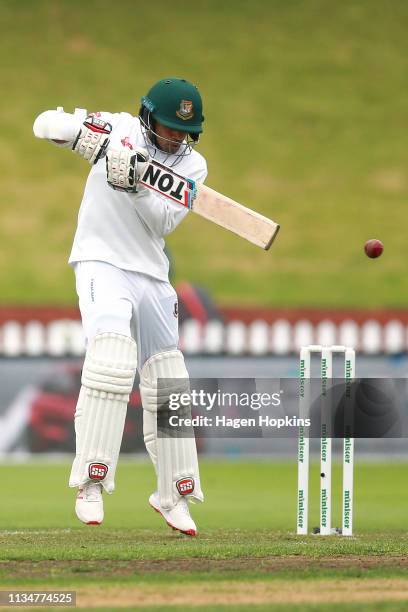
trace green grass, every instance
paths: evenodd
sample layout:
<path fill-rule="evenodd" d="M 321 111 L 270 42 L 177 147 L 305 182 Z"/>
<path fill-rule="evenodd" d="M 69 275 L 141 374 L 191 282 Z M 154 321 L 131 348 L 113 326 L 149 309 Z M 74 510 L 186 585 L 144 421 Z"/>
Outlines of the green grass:
<path fill-rule="evenodd" d="M 227 606 L 199 606 L 197 609 L 201 612 L 222 612 L 228 610 L 228 612 L 241 612 L 245 610 L 264 611 L 275 611 L 288 612 L 299 611 L 299 606 L 288 604 L 290 605 L 281 604 L 253 605 L 249 606 L 243 605 L 232 605 L 228 604 Z M 359 612 L 363 609 L 366 612 L 404 612 L 406 609 L 406 602 L 399 603 L 391 602 L 382 602 L 378 604 L 365 604 L 363 608 L 361 604 L 330 604 L 330 609 L 336 611 L 342 612 L 344 610 L 347 612 Z M 307 612 L 327 612 L 327 603 L 324 604 L 302 604 L 301 609 Z M 185 610 L 185 606 L 170 606 L 169 609 L 175 612 L 180 612 Z M 144 610 L 154 610 L 154 607 L 149 607 Z M 99 609 L 105 612 L 110 609 L 104 608 Z M 138 608 L 139 611 L 143 611 L 144 608 Z"/>
<path fill-rule="evenodd" d="M 302 604 L 301 606 L 288 604 L 273 604 L 269 603 L 265 605 L 251 604 L 250 606 L 246 605 L 229 605 L 194 606 L 194 610 L 198 612 L 242 612 L 250 610 L 256 612 L 264 612 L 268 611 L 277 612 L 299 612 L 300 609 L 306 612 L 327 612 L 327 603 L 321 604 Z M 364 609 L 364 612 L 405 612 L 406 608 L 406 602 L 390 602 L 383 601 L 373 604 L 349 604 L 345 603 L 337 604 L 330 603 L 330 610 L 337 612 L 360 612 Z M 138 612 L 143 612 L 147 611 L 151 612 L 164 610 L 162 606 L 137 606 Z M 92 612 L 117 612 L 118 608 L 104 607 L 92 607 Z M 165 609 L 171 612 L 185 612 L 186 606 L 179 606 L 167 605 Z M 35 608 L 39 612 L 58 612 L 61 608 Z M 121 612 L 133 612 L 135 607 L 120 607 Z"/>
<path fill-rule="evenodd" d="M 241 557 L 260 557 L 305 554 L 317 559 L 328 555 L 371 554 L 405 554 L 408 549 L 406 522 L 408 506 L 408 491 L 404 485 L 407 468 L 406 464 L 362 464 L 357 467 L 355 481 L 355 525 L 356 537 L 300 538 L 294 535 L 296 488 L 296 463 L 242 462 L 229 463 L 205 461 L 202 465 L 202 475 L 206 496 L 206 503 L 193 506 L 192 511 L 200 529 L 200 538 L 192 539 L 173 536 L 164 523 L 148 506 L 147 499 L 155 484 L 151 466 L 143 463 L 123 463 L 119 469 L 116 493 L 105 498 L 106 519 L 99 529 L 90 529 L 80 525 L 73 513 L 73 491 L 66 487 L 68 466 L 43 464 L 0 466 L 0 477 L 6 496 L 0 510 L 0 560 L 7 560 L 84 559 L 146 560 L 184 557 L 226 559 Z M 318 524 L 318 468 L 314 465 L 311 483 L 311 524 Z M 334 472 L 333 524 L 340 524 L 339 500 L 340 494 L 340 466 L 336 465 Z"/>
<path fill-rule="evenodd" d="M 256 612 L 264 612 L 268 611 L 277 612 L 299 612 L 299 610 L 307 612 L 327 612 L 327 603 L 321 604 L 302 604 L 301 606 L 289 604 L 273 604 L 269 603 L 265 605 L 251 604 L 250 606 L 246 605 L 213 605 L 209 606 L 205 605 L 195 605 L 193 609 L 199 612 L 246 612 L 250 610 Z M 349 604 L 345 603 L 337 604 L 330 603 L 330 610 L 337 612 L 374 612 L 405 612 L 406 608 L 406 602 L 390 602 L 382 601 L 375 604 Z M 163 606 L 137 606 L 138 612 L 158 612 L 163 610 Z M 167 605 L 165 609 L 171 612 L 185 612 L 187 606 Z M 92 612 L 117 612 L 119 608 L 103 607 L 92 607 Z M 59 612 L 60 608 L 39 608 L 34 608 L 39 612 Z M 120 607 L 120 612 L 133 612 L 136 607 Z"/>
<path fill-rule="evenodd" d="M 155 610 L 154 597 L 170 588 L 169 603 L 175 603 L 172 588 L 208 598 L 208 588 L 217 593 L 233 588 L 245 596 L 247 583 L 275 594 L 315 581 L 319 590 L 335 581 L 337 592 L 353 581 L 365 591 L 385 580 L 384 585 L 397 581 L 395 588 L 405 588 L 407 566 L 408 538 L 406 527 L 408 492 L 405 484 L 408 465 L 403 463 L 357 463 L 355 477 L 355 534 L 352 538 L 307 536 L 299 537 L 294 534 L 296 491 L 296 462 L 233 462 L 202 460 L 201 472 L 206 502 L 191 508 L 199 529 L 199 537 L 192 539 L 173 533 L 147 504 L 147 499 L 154 486 L 153 468 L 147 463 L 122 461 L 117 476 L 117 489 L 112 496 L 105 496 L 106 522 L 96 529 L 79 524 L 73 513 L 74 492 L 66 487 L 69 465 L 38 462 L 19 465 L 0 465 L 0 477 L 3 493 L 0 509 L 0 588 L 77 589 L 81 596 L 90 590 L 95 593 L 95 610 L 131 609 L 123 602 L 116 608 L 111 607 L 109 589 L 121 588 L 124 594 L 139 588 L 146 596 L 146 607 L 140 600 L 141 609 Z M 408 600 L 389 602 L 385 586 L 381 602 L 371 601 L 347 604 L 344 610 L 403 610 Z M 324 603 L 308 601 L 307 596 L 304 604 L 274 604 L 273 600 L 254 608 L 277 610 L 324 610 Z M 311 524 L 318 524 L 318 466 L 313 463 L 311 478 Z M 341 465 L 335 464 L 333 473 L 334 503 L 333 525 L 339 523 Z M 198 610 L 225 610 L 227 605 L 207 605 L 208 601 L 198 600 Z M 101 589 L 107 589 L 106 607 L 99 607 Z M 247 610 L 249 605 L 239 605 L 239 598 L 229 610 Z M 169 609 L 182 609 L 175 605 L 168 605 Z"/>
<path fill-rule="evenodd" d="M 282 232 L 268 254 L 191 215 L 168 240 L 176 263 L 176 279 L 207 285 L 218 301 L 276 305 L 405 306 L 408 289 L 405 237 L 408 189 L 408 151 L 405 141 L 408 94 L 405 81 L 408 67 L 407 4 L 401 0 L 346 0 L 338 4 L 321 0 L 251 0 L 209 0 L 189 5 L 158 0 L 153 4 L 122 0 L 113 7 L 107 0 L 89 0 L 85 11 L 80 0 L 3 0 L 0 10 L 3 31 L 0 43 L 1 56 L 9 59 L 3 69 L 1 176 L 2 214 L 0 262 L 2 266 L 1 293 L 3 302 L 75 302 L 72 273 L 66 265 L 87 167 L 79 158 L 32 138 L 31 125 L 38 111 L 57 106 L 137 112 L 139 98 L 156 79 L 168 74 L 184 75 L 200 85 L 205 101 L 205 131 L 200 148 L 210 162 L 208 184 L 281 222 Z M 361 251 L 364 241 L 374 236 L 385 240 L 385 253 L 379 261 L 368 260 Z"/>
<path fill-rule="evenodd" d="M 193 608 L 200 612 L 241 612 L 251 610 L 255 612 L 275 611 L 284 612 L 298 612 L 300 609 L 298 605 L 284 604 L 279 604 L 275 605 L 270 603 L 266 605 L 251 604 L 250 606 L 244 605 L 240 605 L 198 606 Z M 406 612 L 406 602 L 387 602 L 383 601 L 376 604 L 349 604 L 345 603 L 339 604 L 330 603 L 330 610 L 337 612 L 361 612 L 362 609 L 366 612 Z M 327 612 L 327 603 L 323 604 L 302 604 L 301 609 L 306 612 Z M 185 606 L 165 606 L 172 612 L 185 612 Z M 117 609 L 111 608 L 92 608 L 93 612 L 116 612 Z M 152 611 L 162 609 L 153 605 L 148 607 L 138 607 L 138 612 L 142 612 L 145 610 Z M 121 612 L 133 610 L 135 608 L 121 608 Z M 44 612 L 49 612 L 49 607 Z"/>
<path fill-rule="evenodd" d="M 295 527 L 296 485 L 296 462 L 271 462 L 213 461 L 205 460 L 201 469 L 206 498 L 205 503 L 192 506 L 204 537 L 209 530 L 227 530 L 257 531 L 268 530 L 286 532 L 289 538 Z M 79 529 L 73 510 L 73 490 L 66 487 L 70 466 L 63 464 L 34 463 L 25 465 L 0 465 L 0 480 L 7 496 L 0 508 L 0 530 L 36 529 Z M 408 507 L 408 489 L 404 486 L 408 465 L 401 463 L 366 463 L 355 466 L 355 525 L 357 534 L 367 534 L 385 532 L 398 535 L 405 531 Z M 149 463 L 125 461 L 119 464 L 117 476 L 117 489 L 114 494 L 105 498 L 106 518 L 101 530 L 114 529 L 155 530 L 167 534 L 159 519 L 146 502 L 154 487 L 153 469 Z M 311 524 L 318 524 L 318 466 L 314 464 L 311 476 L 310 512 Z M 340 513 L 341 465 L 335 465 L 333 476 L 333 490 L 335 498 L 333 505 L 333 524 L 340 524 Z M 357 542 L 347 539 L 329 538 L 335 547 L 353 547 Z M 326 542 L 326 538 L 312 538 L 315 551 Z M 253 541 L 253 548 L 269 546 L 268 542 Z M 203 545 L 187 539 L 189 548 L 199 548 Z M 35 554 L 46 554 L 42 545 Z M 7 549 L 7 543 L 2 544 L 0 555 Z M 78 533 L 93 533 L 80 527 Z M 8 552 L 18 551 L 19 543 Z M 143 555 L 143 551 L 134 551 L 134 555 Z M 122 554 L 117 546 L 118 556 Z M 222 545 L 214 541 L 216 547 Z M 163 549 L 165 555 L 170 554 Z"/>

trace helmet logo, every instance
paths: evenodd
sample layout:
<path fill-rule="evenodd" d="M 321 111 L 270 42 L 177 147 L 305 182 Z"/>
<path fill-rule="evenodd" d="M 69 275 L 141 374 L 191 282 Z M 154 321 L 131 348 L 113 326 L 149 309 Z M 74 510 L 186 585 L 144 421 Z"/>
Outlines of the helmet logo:
<path fill-rule="evenodd" d="M 189 100 L 181 100 L 179 110 L 176 111 L 176 115 L 183 120 L 187 120 L 192 118 L 194 116 L 193 109 L 193 102 Z"/>

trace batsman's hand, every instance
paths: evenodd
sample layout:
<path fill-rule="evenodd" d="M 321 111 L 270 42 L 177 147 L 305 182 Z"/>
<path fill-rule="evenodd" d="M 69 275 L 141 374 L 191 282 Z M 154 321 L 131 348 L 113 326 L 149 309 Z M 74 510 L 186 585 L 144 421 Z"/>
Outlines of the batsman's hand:
<path fill-rule="evenodd" d="M 131 150 L 126 147 L 118 149 L 109 148 L 106 155 L 107 183 L 114 189 L 126 192 L 133 193 L 138 191 L 138 183 L 146 171 L 150 158 L 147 150 L 141 147 L 136 147 Z"/>
<path fill-rule="evenodd" d="M 106 154 L 106 150 L 109 144 L 112 128 L 111 124 L 91 114 L 87 116 L 80 129 L 72 145 L 72 150 L 87 160 L 93 165 Z"/>

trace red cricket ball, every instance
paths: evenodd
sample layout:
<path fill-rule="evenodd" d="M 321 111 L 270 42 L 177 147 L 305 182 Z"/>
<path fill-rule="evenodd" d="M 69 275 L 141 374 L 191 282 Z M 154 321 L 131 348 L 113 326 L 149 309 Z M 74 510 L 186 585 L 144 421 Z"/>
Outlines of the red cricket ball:
<path fill-rule="evenodd" d="M 364 250 L 366 254 L 369 258 L 377 258 L 383 253 L 384 247 L 381 241 L 377 239 L 371 239 L 366 242 L 364 246 Z"/>

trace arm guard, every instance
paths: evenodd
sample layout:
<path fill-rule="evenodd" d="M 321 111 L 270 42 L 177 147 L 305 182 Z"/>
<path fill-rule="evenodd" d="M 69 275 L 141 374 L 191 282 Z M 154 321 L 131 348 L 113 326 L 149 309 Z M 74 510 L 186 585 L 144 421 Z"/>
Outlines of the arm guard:
<path fill-rule="evenodd" d="M 64 112 L 63 107 L 59 107 L 55 110 L 49 110 L 42 113 L 36 118 L 33 127 L 34 134 L 37 138 L 46 139 L 60 146 L 70 146 L 77 135 L 82 123 L 88 112 L 84 109 L 76 108 L 74 114 Z"/>

